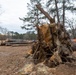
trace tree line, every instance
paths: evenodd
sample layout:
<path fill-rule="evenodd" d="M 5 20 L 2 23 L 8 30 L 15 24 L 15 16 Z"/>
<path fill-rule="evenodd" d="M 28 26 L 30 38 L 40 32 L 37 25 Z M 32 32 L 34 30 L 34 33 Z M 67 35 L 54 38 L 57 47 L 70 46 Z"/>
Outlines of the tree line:
<path fill-rule="evenodd" d="M 37 35 L 33 30 L 31 33 L 31 31 L 24 33 L 20 33 L 12 31 L 8 31 L 5 33 L 0 33 L 0 40 L 12 39 L 16 39 L 29 40 L 36 40 L 37 39 Z M 6 30 L 5 29 L 5 31 L 6 31 Z"/>

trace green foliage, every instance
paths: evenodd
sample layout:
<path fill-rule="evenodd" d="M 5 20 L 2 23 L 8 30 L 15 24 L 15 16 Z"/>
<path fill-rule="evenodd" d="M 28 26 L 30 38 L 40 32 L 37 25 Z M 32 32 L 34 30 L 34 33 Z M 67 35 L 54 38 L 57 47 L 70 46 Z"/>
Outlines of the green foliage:
<path fill-rule="evenodd" d="M 37 38 L 37 34 L 34 33 L 34 31 L 29 31 L 23 34 L 19 34 L 21 33 L 11 31 L 9 37 L 10 38 L 15 39 L 19 39 L 32 40 L 36 40 Z"/>
<path fill-rule="evenodd" d="M 28 12 L 26 16 L 22 18 L 19 19 L 22 20 L 23 20 L 24 24 L 21 28 L 24 29 L 28 30 L 32 30 L 33 29 L 34 31 L 36 27 L 34 26 L 40 24 L 41 20 L 45 18 L 43 14 L 37 9 L 35 5 L 37 4 L 41 5 L 42 4 L 42 0 L 30 0 L 30 3 L 26 4 L 29 6 L 27 6 L 28 8 Z"/>
<path fill-rule="evenodd" d="M 12 39 L 23 39 L 24 38 L 24 34 L 21 34 L 17 32 L 13 32 L 12 35 Z"/>
<path fill-rule="evenodd" d="M 43 14 L 41 14 L 41 12 L 37 9 L 35 5 L 38 4 L 42 6 L 44 6 L 44 4 L 46 4 L 45 6 L 46 8 L 46 12 L 48 12 L 51 16 L 52 14 L 51 18 L 52 17 L 56 16 L 57 18 L 57 13 L 56 15 L 57 12 L 55 2 L 55 0 L 48 0 L 44 1 L 46 2 L 43 4 L 42 2 L 44 2 L 43 0 L 30 0 L 30 3 L 26 4 L 29 6 L 27 6 L 28 8 L 28 12 L 26 16 L 22 18 L 19 19 L 21 20 L 25 23 L 24 24 L 21 28 L 23 29 L 30 30 L 35 30 L 37 24 L 38 26 L 43 20 L 45 18 Z M 76 0 L 60 0 L 56 0 L 57 2 L 58 9 L 59 15 L 59 20 L 62 22 L 63 21 L 64 23 L 67 22 L 62 20 L 64 20 L 65 19 L 66 20 L 69 18 L 66 19 L 66 13 L 66 12 L 70 11 L 72 11 L 68 13 L 70 13 L 74 11 L 75 13 L 76 9 L 76 8 L 74 4 L 74 1 L 76 1 Z M 28 37 L 30 36 L 26 35 L 31 33 L 29 32 L 25 35 L 29 38 L 26 39 L 30 38 Z M 63 5 L 63 1 L 65 1 L 64 6 Z M 64 14 L 63 12 L 63 7 L 64 8 Z M 63 14 L 65 15 L 63 19 L 63 15 Z M 64 25 L 65 24 L 63 24 L 63 25 Z"/>
<path fill-rule="evenodd" d="M 36 40 L 37 38 L 37 34 L 35 34 L 33 30 L 32 32 L 30 31 L 28 32 L 24 35 L 24 38 L 27 40 Z"/>

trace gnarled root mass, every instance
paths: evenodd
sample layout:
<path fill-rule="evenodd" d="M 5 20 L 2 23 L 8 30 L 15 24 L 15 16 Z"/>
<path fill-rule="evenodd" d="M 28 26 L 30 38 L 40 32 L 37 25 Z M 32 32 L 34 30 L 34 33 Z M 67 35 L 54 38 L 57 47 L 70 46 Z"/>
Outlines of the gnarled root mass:
<path fill-rule="evenodd" d="M 51 25 L 50 24 L 50 28 L 49 26 L 48 24 L 43 24 L 43 25 L 38 27 L 39 35 L 39 37 L 40 41 L 34 43 L 32 47 L 32 51 L 34 63 L 36 64 L 42 62 L 48 66 L 51 67 L 53 67 L 60 64 L 60 63 L 71 62 L 75 61 L 74 57 L 72 55 L 73 51 L 71 45 L 71 41 L 69 35 L 66 31 L 64 27 L 60 24 L 55 24 L 55 23 Z M 52 30 L 52 33 L 50 33 L 50 29 Z"/>

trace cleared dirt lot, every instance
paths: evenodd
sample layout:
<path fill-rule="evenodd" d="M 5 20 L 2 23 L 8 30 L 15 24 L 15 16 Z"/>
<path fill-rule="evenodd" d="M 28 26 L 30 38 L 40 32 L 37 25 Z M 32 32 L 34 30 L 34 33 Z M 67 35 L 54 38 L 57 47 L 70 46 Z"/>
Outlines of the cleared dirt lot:
<path fill-rule="evenodd" d="M 24 66 L 25 62 L 26 62 L 25 57 L 26 52 L 32 47 L 28 46 L 20 46 L 16 47 L 8 46 L 0 46 L 0 75 L 20 75 L 15 73 L 17 72 L 17 71 Z"/>
<path fill-rule="evenodd" d="M 18 72 L 16 71 L 18 71 L 24 66 L 26 62 L 26 58 L 25 58 L 27 51 L 31 49 L 31 46 L 20 46 L 16 47 L 8 46 L 0 46 L 0 75 L 20 75 L 16 73 Z M 76 75 L 76 63 L 72 64 L 61 64 L 56 67 L 57 68 L 52 68 L 49 73 L 53 73 L 50 75 Z M 76 52 L 74 52 L 75 57 L 76 56 Z"/>

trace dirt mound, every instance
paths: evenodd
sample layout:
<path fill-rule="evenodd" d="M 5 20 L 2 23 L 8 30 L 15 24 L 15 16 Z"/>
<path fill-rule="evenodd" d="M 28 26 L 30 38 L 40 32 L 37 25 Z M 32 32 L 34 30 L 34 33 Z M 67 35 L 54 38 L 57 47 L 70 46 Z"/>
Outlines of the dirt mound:
<path fill-rule="evenodd" d="M 50 68 L 43 64 L 44 63 L 40 63 L 36 65 L 35 65 L 32 63 L 28 63 L 30 62 L 26 63 L 24 67 L 20 70 L 19 69 L 19 74 L 24 75 L 76 75 L 76 62 L 74 63 L 69 63 L 61 64 L 53 68 Z"/>

